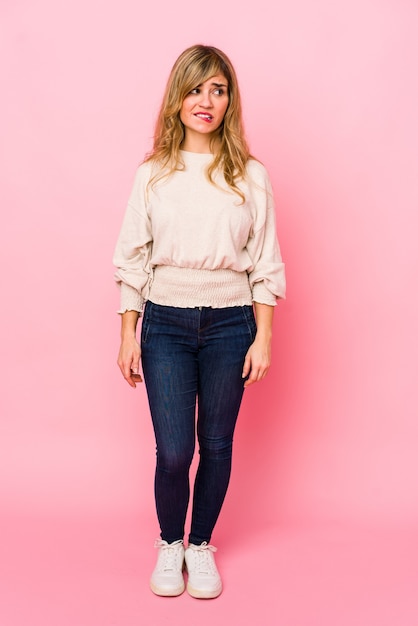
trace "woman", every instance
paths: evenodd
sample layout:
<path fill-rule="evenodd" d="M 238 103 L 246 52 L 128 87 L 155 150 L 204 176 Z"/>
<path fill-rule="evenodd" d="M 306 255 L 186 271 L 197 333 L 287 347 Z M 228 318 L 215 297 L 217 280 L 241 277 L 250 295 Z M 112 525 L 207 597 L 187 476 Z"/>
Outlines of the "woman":
<path fill-rule="evenodd" d="M 240 98 L 235 72 L 226 54 L 213 47 L 196 45 L 184 51 L 173 66 L 158 118 L 152 152 L 139 167 L 115 251 L 116 278 L 121 288 L 122 333 L 118 364 L 127 383 L 135 388 L 141 360 L 157 445 L 155 495 L 161 538 L 156 543 L 158 559 L 150 581 L 152 592 L 165 596 L 176 596 L 184 592 L 183 565 L 188 569 L 188 593 L 197 598 L 215 598 L 223 591 L 210 540 L 225 497 L 230 476 L 233 433 L 244 389 L 265 377 L 269 368 L 273 312 L 277 298 L 285 297 L 284 269 L 275 232 L 275 220 L 271 186 L 264 166 L 251 157 L 243 133 Z M 195 406 L 200 459 L 194 486 L 191 528 L 186 549 L 183 542 L 185 521 L 189 498 L 189 469 L 195 450 Z M 136 324 L 143 311 L 140 347 L 136 338 Z"/>

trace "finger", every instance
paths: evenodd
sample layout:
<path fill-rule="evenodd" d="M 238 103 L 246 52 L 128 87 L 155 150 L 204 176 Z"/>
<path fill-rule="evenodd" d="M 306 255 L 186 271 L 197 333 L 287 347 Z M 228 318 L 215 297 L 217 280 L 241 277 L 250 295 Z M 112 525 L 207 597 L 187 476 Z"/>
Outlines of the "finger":
<path fill-rule="evenodd" d="M 252 384 L 260 381 L 264 379 L 268 372 L 269 368 L 268 366 L 266 367 L 254 368 L 251 372 L 251 374 L 248 379 L 244 384 L 244 387 L 247 387 Z"/>
<path fill-rule="evenodd" d="M 139 372 L 139 362 L 140 358 L 138 354 L 133 357 L 132 364 L 130 370 L 130 377 L 132 381 L 135 384 L 132 386 L 136 387 L 136 383 L 138 383 L 142 382 L 142 378 Z"/>
<path fill-rule="evenodd" d="M 136 386 L 135 380 L 132 377 L 133 372 L 130 365 L 125 368 L 124 369 L 124 374 L 123 374 L 125 379 L 130 386 L 135 388 Z"/>
<path fill-rule="evenodd" d="M 249 386 L 258 380 L 258 370 L 257 370 L 253 368 L 250 375 L 244 384 L 244 388 L 248 387 Z"/>
<path fill-rule="evenodd" d="M 251 367 L 251 358 L 248 354 L 245 358 L 243 368 L 242 374 L 242 378 L 246 378 L 248 375 L 250 371 Z"/>
<path fill-rule="evenodd" d="M 129 375 L 124 376 L 125 379 L 130 386 L 135 388 L 136 386 L 136 384 L 133 378 L 132 377 L 132 372 L 130 372 Z"/>
<path fill-rule="evenodd" d="M 123 362 L 118 362 L 121 372 L 124 378 L 130 386 L 135 388 L 137 386 L 132 378 L 132 376 L 131 365 L 127 363 Z"/>

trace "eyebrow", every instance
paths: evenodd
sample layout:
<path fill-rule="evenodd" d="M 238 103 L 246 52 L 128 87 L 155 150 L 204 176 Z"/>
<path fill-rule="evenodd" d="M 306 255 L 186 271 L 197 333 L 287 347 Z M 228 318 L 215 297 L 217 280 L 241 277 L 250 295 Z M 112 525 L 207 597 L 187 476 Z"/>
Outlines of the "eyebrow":
<path fill-rule="evenodd" d="M 213 82 L 211 85 L 217 87 L 223 87 L 227 88 L 229 86 L 226 84 Z M 203 83 L 200 83 L 200 84 L 196 86 L 199 88 L 201 87 Z"/>

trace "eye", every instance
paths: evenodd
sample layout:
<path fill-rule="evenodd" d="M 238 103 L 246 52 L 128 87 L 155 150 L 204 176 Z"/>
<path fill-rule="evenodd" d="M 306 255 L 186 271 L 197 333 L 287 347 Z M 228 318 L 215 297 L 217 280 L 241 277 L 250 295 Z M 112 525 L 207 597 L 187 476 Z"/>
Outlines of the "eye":
<path fill-rule="evenodd" d="M 225 91 L 223 88 L 218 88 L 214 90 L 214 92 L 215 94 L 220 96 L 224 95 Z"/>
<path fill-rule="evenodd" d="M 193 89 L 188 93 L 193 94 L 198 94 L 200 93 L 200 89 L 199 88 L 195 88 Z"/>

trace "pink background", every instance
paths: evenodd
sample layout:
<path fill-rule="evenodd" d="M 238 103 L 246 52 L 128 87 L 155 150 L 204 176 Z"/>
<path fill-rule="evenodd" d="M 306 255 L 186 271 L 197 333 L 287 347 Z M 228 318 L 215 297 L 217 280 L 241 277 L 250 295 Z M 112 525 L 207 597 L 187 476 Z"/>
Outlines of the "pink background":
<path fill-rule="evenodd" d="M 259 1 L 253 7 L 218 0 L 153 3 L 76 0 L 65 4 L 51 0 L 3 0 L 0 5 L 2 74 L 1 121 L 1 243 L 2 275 L 0 471 L 0 625 L 108 626 L 208 623 L 274 626 L 416 625 L 418 618 L 416 591 L 418 544 L 417 367 L 418 351 L 417 230 L 418 92 L 416 76 L 418 6 L 411 0 Z M 152 491 L 154 446 L 144 389 L 130 390 L 115 367 L 119 336 L 118 295 L 112 279 L 113 249 L 137 164 L 150 147 L 154 121 L 171 64 L 185 47 L 198 42 L 219 46 L 231 57 L 240 79 L 247 132 L 253 152 L 268 166 L 276 193 L 279 235 L 288 275 L 288 299 L 278 307 L 275 323 L 274 362 L 268 379 L 247 392 L 236 437 L 233 479 L 214 538 L 225 583 L 225 593 L 216 601 L 202 604 L 185 595 L 173 601 L 154 597 L 146 586 L 155 557 L 151 544 L 157 533 Z"/>

